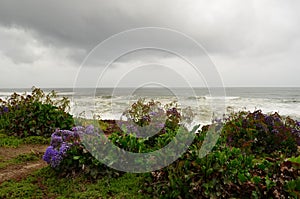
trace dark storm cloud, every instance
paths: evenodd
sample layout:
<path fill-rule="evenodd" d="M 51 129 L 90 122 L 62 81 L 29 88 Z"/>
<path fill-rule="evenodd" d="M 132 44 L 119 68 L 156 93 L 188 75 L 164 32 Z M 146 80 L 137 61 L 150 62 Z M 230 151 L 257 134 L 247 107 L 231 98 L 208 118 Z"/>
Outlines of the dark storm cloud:
<path fill-rule="evenodd" d="M 35 31 L 39 39 L 47 44 L 49 43 L 58 47 L 65 46 L 82 49 L 89 51 L 100 42 L 112 35 L 128 29 L 149 26 L 166 27 L 181 31 L 186 34 L 194 38 L 203 45 L 211 53 L 235 53 L 247 48 L 258 40 L 263 38 L 265 31 L 269 32 L 276 31 L 266 39 L 272 38 L 285 41 L 285 31 L 286 33 L 285 21 L 279 18 L 287 18 L 288 23 L 292 23 L 291 18 L 286 16 L 291 14 L 283 11 L 279 13 L 274 13 L 274 6 L 277 10 L 284 2 L 279 4 L 270 2 L 270 5 L 259 3 L 255 3 L 255 1 L 228 1 L 224 2 L 218 1 L 125 1 L 98 1 L 94 0 L 80 1 L 66 0 L 68 1 L 45 1 L 29 0 L 25 1 L 11 0 L 5 0 L 0 2 L 0 23 L 7 27 L 14 26 Z M 286 12 L 296 12 L 291 5 Z M 272 19 L 276 22 L 280 19 L 278 24 L 272 24 Z M 76 53 L 71 58 L 79 57 Z M 262 12 L 267 14 L 262 16 Z M 293 16 L 292 20 L 297 19 Z"/>
<path fill-rule="evenodd" d="M 203 46 L 209 55 L 213 58 L 225 81 L 233 85 L 242 85 L 245 81 L 250 85 L 259 85 L 263 84 L 270 68 L 273 76 L 281 76 L 283 67 L 288 69 L 284 78 L 288 84 L 300 85 L 299 81 L 292 80 L 288 77 L 294 76 L 299 72 L 300 32 L 300 2 L 291 0 L 282 1 L 278 0 L 230 0 L 224 1 L 212 0 L 208 1 L 202 0 L 192 0 L 180 1 L 168 0 L 164 1 L 156 0 L 132 0 L 128 1 L 120 0 L 87 0 L 83 1 L 75 0 L 60 1 L 56 0 L 48 1 L 28 0 L 24 1 L 14 0 L 0 0 L 0 58 L 2 59 L 0 72 L 6 72 L 3 67 L 11 66 L 18 72 L 21 67 L 34 68 L 41 68 L 39 74 L 52 71 L 50 69 L 53 65 L 56 71 L 64 66 L 68 72 L 77 73 L 69 67 L 76 68 L 96 45 L 113 35 L 129 29 L 144 27 L 160 27 L 173 29 L 181 32 L 194 39 Z M 168 44 L 169 48 L 180 47 L 193 56 L 201 56 L 192 48 L 184 43 L 179 43 L 175 40 L 171 40 Z M 247 74 L 252 74 L 264 67 L 258 80 L 254 82 Z M 159 57 L 156 53 L 152 57 L 146 51 L 144 60 L 142 51 L 138 56 L 141 61 L 147 61 L 154 56 Z M 105 64 L 105 60 L 100 60 L 96 57 L 93 63 L 99 64 Z M 130 46 L 134 41 L 125 41 L 119 46 Z M 160 59 L 172 59 L 172 54 L 164 55 Z M 109 55 L 114 54 L 114 47 L 105 52 Z M 121 59 L 123 67 L 131 59 Z M 51 82 L 45 75 L 44 84 Z M 271 84 L 280 84 L 274 80 L 272 80 Z M 174 59 L 169 63 L 177 64 Z M 7 86 L 11 78 L 7 77 Z"/>

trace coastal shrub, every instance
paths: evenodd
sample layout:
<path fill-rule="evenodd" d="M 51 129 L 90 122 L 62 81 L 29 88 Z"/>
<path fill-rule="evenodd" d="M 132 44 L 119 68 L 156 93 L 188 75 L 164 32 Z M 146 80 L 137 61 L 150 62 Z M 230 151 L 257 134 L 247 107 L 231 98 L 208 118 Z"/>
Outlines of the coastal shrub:
<path fill-rule="evenodd" d="M 64 97 L 59 99 L 54 91 L 50 92 L 49 94 L 45 94 L 42 90 L 37 88 L 32 88 L 32 94 L 28 95 L 24 94 L 20 95 L 16 93 L 12 94 L 8 99 L 4 100 L 0 100 L 0 128 L 4 130 L 8 135 L 12 135 L 20 137 L 39 136 L 50 137 L 52 133 L 56 128 L 65 129 L 70 129 L 74 124 L 73 118 L 67 111 L 69 107 L 69 99 Z"/>
<path fill-rule="evenodd" d="M 156 197 L 175 198 L 208 198 L 215 197 L 220 198 L 230 196 L 227 192 L 228 187 L 231 183 L 242 184 L 250 178 L 248 170 L 253 167 L 252 161 L 254 156 L 243 156 L 239 148 L 229 148 L 222 146 L 222 141 L 217 143 L 217 145 L 212 152 L 203 158 L 199 158 L 199 151 L 207 132 L 202 132 L 197 135 L 193 143 L 184 155 L 169 166 L 158 171 L 155 171 L 147 174 L 146 180 L 147 188 L 144 189 L 145 192 L 153 193 Z"/>
<path fill-rule="evenodd" d="M 170 103 L 163 106 L 160 102 L 152 100 L 146 102 L 145 99 L 139 99 L 138 101 L 132 104 L 130 108 L 126 110 L 123 114 L 123 119 L 120 121 L 118 121 L 118 125 L 121 127 L 121 131 L 114 132 L 109 138 L 114 144 L 121 148 L 131 152 L 136 152 L 143 153 L 153 151 L 161 148 L 167 145 L 176 135 L 177 131 L 180 126 L 181 118 L 181 114 L 180 114 L 176 103 Z"/>
<path fill-rule="evenodd" d="M 86 127 L 82 127 L 80 126 L 74 127 L 70 130 L 56 130 L 51 136 L 51 140 L 50 145 L 47 149 L 42 159 L 47 162 L 50 166 L 62 176 L 73 176 L 77 174 L 84 174 L 88 177 L 95 179 L 100 176 L 107 175 L 118 176 L 119 172 L 113 170 L 108 167 L 100 162 L 94 157 L 91 154 L 84 146 L 80 139 L 80 134 L 82 137 L 84 133 L 85 135 L 90 134 L 95 135 L 98 133 L 95 128 L 91 125 Z"/>
<path fill-rule="evenodd" d="M 123 120 L 120 126 L 124 123 L 126 127 L 125 131 L 127 131 L 138 134 L 138 130 L 143 128 L 138 127 L 144 127 L 143 129 L 148 126 L 150 128 L 160 131 L 155 134 L 163 133 L 166 127 L 172 130 L 176 130 L 179 126 L 181 121 L 181 115 L 177 106 L 175 102 L 167 104 L 163 106 L 159 101 L 149 100 L 151 101 L 146 102 L 145 99 L 140 98 L 137 102 L 133 103 L 123 114 L 124 122 Z M 132 126 L 132 123 L 137 124 Z"/>
<path fill-rule="evenodd" d="M 297 154 L 294 149 L 297 144 L 297 138 L 299 130 L 299 123 L 289 118 L 283 119 L 278 114 L 266 115 L 259 111 L 252 113 L 243 112 L 233 115 L 225 120 L 224 128 L 221 132 L 221 136 L 209 154 L 203 157 L 199 155 L 205 139 L 216 135 L 209 129 L 218 125 L 205 126 L 197 133 L 193 142 L 182 156 L 170 165 L 157 171 L 141 174 L 143 182 L 140 186 L 141 192 L 157 198 L 274 198 L 298 196 L 299 172 L 297 158 L 285 159 L 292 154 Z M 99 151 L 113 158 L 114 156 L 109 149 L 105 147 L 107 139 L 95 139 L 99 133 L 97 129 L 92 126 L 85 127 L 74 127 L 71 131 L 63 130 L 56 130 L 51 137 L 51 144 L 45 153 L 44 158 L 54 170 L 64 176 L 69 176 L 82 173 L 96 179 L 103 176 L 109 176 L 116 177 L 124 174 L 123 173 L 110 168 L 99 161 L 90 154 L 94 151 Z M 152 115 L 164 113 L 170 109 L 158 108 L 143 115 L 138 111 L 136 115 L 127 115 L 128 119 L 123 121 L 123 131 L 117 131 L 108 135 L 108 139 L 121 149 L 137 153 L 144 153 L 160 149 L 173 139 L 181 128 L 180 123 L 174 122 L 179 127 L 164 126 L 159 134 L 150 137 L 142 138 L 136 137 L 140 132 L 136 126 L 149 125 L 153 120 Z M 234 143 L 230 137 L 236 134 L 238 141 L 249 141 L 248 136 L 261 143 L 257 149 L 253 146 L 249 147 L 236 141 Z M 284 143 L 281 145 L 276 139 L 272 142 L 268 136 L 274 129 L 279 131 L 279 136 L 287 133 L 288 138 L 280 137 Z M 133 120 L 137 125 L 127 126 L 128 120 Z M 151 110 L 146 108 L 142 109 L 135 106 L 135 110 Z M 242 136 L 239 131 L 244 132 L 246 136 Z M 92 144 L 84 146 L 83 142 Z M 178 144 L 182 144 L 180 140 L 177 140 Z M 193 130 L 198 129 L 197 125 Z M 146 104 L 142 103 L 142 107 Z"/>
<path fill-rule="evenodd" d="M 297 146 L 300 146 L 300 123 L 288 117 L 283 119 L 278 113 L 270 114 L 263 114 L 260 110 L 252 112 L 242 112 L 236 113 L 230 116 L 223 127 L 223 131 L 222 135 L 226 137 L 228 146 L 236 147 L 241 148 L 244 152 L 256 154 L 258 155 L 263 153 L 270 154 L 274 153 L 274 157 L 275 156 L 279 155 L 276 153 L 281 152 L 289 156 L 297 152 Z"/>
<path fill-rule="evenodd" d="M 143 191 L 159 198 L 279 198 L 282 196 L 287 197 L 297 193 L 297 188 L 295 188 L 300 171 L 298 167 L 294 167 L 289 161 L 284 161 L 283 158 L 272 158 L 256 157 L 255 154 L 246 154 L 239 148 L 226 146 L 226 138 L 220 138 L 215 146 L 209 154 L 204 157 L 199 157 L 199 152 L 204 139 L 208 132 L 205 126 L 197 135 L 193 143 L 182 157 L 167 167 L 160 170 L 145 174 L 145 185 L 143 185 Z"/>

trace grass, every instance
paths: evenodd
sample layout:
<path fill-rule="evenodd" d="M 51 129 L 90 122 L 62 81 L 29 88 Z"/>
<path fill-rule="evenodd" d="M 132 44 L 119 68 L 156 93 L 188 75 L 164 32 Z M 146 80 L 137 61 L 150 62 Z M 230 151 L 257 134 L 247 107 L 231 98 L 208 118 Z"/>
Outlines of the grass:
<path fill-rule="evenodd" d="M 75 178 L 60 178 L 50 167 L 46 167 L 35 172 L 30 176 L 19 182 L 13 180 L 5 182 L 0 185 L 0 198 L 73 198 L 136 198 L 152 198 L 148 195 L 144 195 L 138 191 L 140 190 L 141 178 L 138 174 L 133 174 L 127 173 L 118 178 L 113 178 L 105 177 L 94 182 L 90 181 L 83 176 L 79 176 Z"/>
<path fill-rule="evenodd" d="M 0 134 L 0 147 L 10 147 L 15 148 L 19 147 L 20 144 L 22 144 L 23 140 L 12 136 L 8 136 L 4 134 Z"/>
<path fill-rule="evenodd" d="M 0 169 L 2 169 L 8 166 L 13 165 L 14 165 L 26 162 L 35 161 L 40 160 L 41 159 L 41 155 L 35 154 L 36 153 L 31 153 L 29 154 L 21 154 L 16 157 L 3 162 L 0 162 Z"/>
<path fill-rule="evenodd" d="M 7 147 L 16 148 L 18 147 L 22 144 L 49 144 L 50 142 L 50 138 L 45 138 L 41 136 L 31 136 L 24 138 L 20 138 L 13 136 L 9 136 L 3 133 L 0 133 L 0 147 Z"/>

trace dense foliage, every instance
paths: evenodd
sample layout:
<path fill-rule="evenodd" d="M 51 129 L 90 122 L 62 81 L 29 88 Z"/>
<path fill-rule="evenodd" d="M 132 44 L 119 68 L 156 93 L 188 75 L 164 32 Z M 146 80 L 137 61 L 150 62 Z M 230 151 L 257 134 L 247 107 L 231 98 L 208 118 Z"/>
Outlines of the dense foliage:
<path fill-rule="evenodd" d="M 8 99 L 4 100 L 0 99 L 0 129 L 4 129 L 4 130 L 8 135 L 12 135 L 20 137 L 39 136 L 50 137 L 53 132 L 56 128 L 65 129 L 70 129 L 74 124 L 73 118 L 67 111 L 69 105 L 69 101 L 66 97 L 61 98 L 61 99 L 57 97 L 56 93 L 53 91 L 46 95 L 42 90 L 37 88 L 32 88 L 32 94 L 25 95 L 20 95 L 16 93 L 12 94 Z"/>
<path fill-rule="evenodd" d="M 149 178 L 146 178 L 147 184 L 144 192 L 153 194 L 157 197 L 172 198 L 184 197 L 185 198 L 273 198 L 279 198 L 283 196 L 296 195 L 299 197 L 299 188 L 296 187 L 300 180 L 299 175 L 300 169 L 299 164 L 289 161 L 285 161 L 284 157 L 276 158 L 255 157 L 254 154 L 244 154 L 240 148 L 226 146 L 226 140 L 223 139 L 219 140 L 213 151 L 203 158 L 200 158 L 198 153 L 207 132 L 201 131 L 198 135 L 188 151 L 178 160 L 164 169 L 147 174 Z"/>
<path fill-rule="evenodd" d="M 198 133 L 187 151 L 177 160 L 165 168 L 149 173 L 142 174 L 143 182 L 141 188 L 143 193 L 155 197 L 164 198 L 266 198 L 299 197 L 300 170 L 299 157 L 299 133 L 300 123 L 290 118 L 283 118 L 277 113 L 269 115 L 261 113 L 261 111 L 253 112 L 239 112 L 224 120 L 223 128 L 219 131 L 221 136 L 212 150 L 207 156 L 201 157 L 199 153 L 204 141 L 207 136 L 214 136 L 212 129 L 219 129 L 205 126 Z M 159 149 L 169 143 L 175 136 L 180 126 L 181 117 L 176 107 L 165 108 L 154 102 L 146 103 L 142 101 L 138 101 L 124 114 L 127 119 L 121 122 L 121 131 L 114 132 L 107 137 L 117 146 L 128 151 L 139 153 L 143 153 Z M 102 176 L 118 176 L 124 173 L 115 171 L 96 160 L 86 149 L 79 138 L 81 134 L 92 135 L 100 133 L 92 126 L 76 127 L 69 131 L 57 130 L 52 136 L 51 146 L 47 149 L 44 158 L 55 170 L 62 174 L 69 175 L 76 173 L 84 173 L 95 178 Z M 155 124 L 148 130 L 161 129 L 155 136 L 139 138 L 135 136 L 142 134 L 143 127 L 151 124 Z M 165 124 L 161 125 L 161 119 L 155 120 L 155 116 L 161 117 L 161 115 L 166 115 Z M 99 145 L 105 145 L 99 141 Z M 222 124 L 211 124 L 217 126 Z"/>
<path fill-rule="evenodd" d="M 176 135 L 177 131 L 180 126 L 181 119 L 181 115 L 177 106 L 176 103 L 172 103 L 162 106 L 160 102 L 152 100 L 147 102 L 143 99 L 139 99 L 136 103 L 132 104 L 132 105 L 129 109 L 125 111 L 123 115 L 125 116 L 124 120 L 119 121 L 117 125 L 121 126 L 122 132 L 114 132 L 109 138 L 114 144 L 121 148 L 132 152 L 143 153 L 157 150 L 167 145 L 172 139 Z M 141 138 L 138 136 L 142 136 Z"/>
<path fill-rule="evenodd" d="M 299 158 L 299 154 L 297 143 L 299 139 L 299 123 L 289 118 L 283 120 L 278 114 L 268 115 L 262 114 L 259 110 L 252 113 L 247 113 L 243 112 L 235 114 L 226 120 L 219 140 L 211 152 L 203 158 L 200 158 L 199 152 L 205 137 L 211 133 L 207 127 L 203 127 L 186 153 L 179 159 L 169 166 L 161 170 L 148 174 L 146 193 L 151 193 L 158 197 L 175 198 L 179 197 L 190 198 L 228 198 L 232 197 L 243 198 L 280 198 L 290 196 L 299 197 L 300 172 L 300 164 L 295 161 Z M 256 127 L 264 126 L 271 120 L 276 120 L 276 122 L 270 123 L 264 131 Z M 277 139 L 277 135 L 282 139 L 282 143 L 278 142 L 271 142 L 271 138 Z M 255 144 L 248 139 L 256 140 L 260 143 L 256 149 Z M 269 131 L 275 134 L 274 129 L 278 129 L 279 133 L 274 135 L 268 135 Z M 298 157 L 285 160 L 292 155 Z M 248 145 L 249 140 L 252 145 Z"/>
<path fill-rule="evenodd" d="M 141 98 L 136 102 L 132 104 L 130 108 L 123 112 L 123 120 L 119 121 L 119 126 L 124 126 L 123 131 L 134 134 L 138 136 L 140 134 L 147 133 L 147 131 L 154 132 L 155 134 L 159 134 L 164 133 L 165 130 L 168 129 L 175 131 L 177 130 L 180 124 L 181 120 L 181 115 L 177 106 L 175 102 L 167 104 L 163 106 L 160 102 L 152 100 L 147 102 Z"/>
<path fill-rule="evenodd" d="M 131 108 L 127 110 L 124 114 L 127 118 L 123 121 L 119 121 L 114 124 L 122 127 L 120 128 L 113 128 L 119 130 L 109 135 L 108 139 L 113 143 L 122 149 L 133 152 L 147 152 L 156 150 L 161 148 L 168 144 L 176 134 L 176 130 L 178 129 L 180 120 L 180 115 L 176 107 L 171 107 L 171 104 L 162 107 L 159 103 L 154 101 L 146 102 L 139 100 L 138 102 L 133 104 Z M 75 127 L 70 131 L 68 130 L 58 130 L 53 133 L 51 137 L 51 144 L 48 148 L 44 156 L 45 161 L 62 174 L 69 175 L 76 173 L 84 173 L 93 178 L 105 175 L 120 175 L 121 173 L 109 168 L 94 158 L 83 143 L 79 141 L 79 137 L 91 140 L 85 141 L 97 147 L 89 150 L 103 151 L 104 140 L 97 136 L 100 130 L 91 125 L 86 127 L 79 126 Z M 146 130 L 141 127 L 151 123 L 147 129 L 158 132 L 156 135 L 144 138 L 138 138 L 134 136 Z M 165 115 L 164 120 L 156 120 L 158 115 Z M 104 151 L 109 155 L 112 151 Z M 100 122 L 101 126 L 106 126 L 101 122 Z M 130 121 L 135 122 L 130 124 Z"/>
<path fill-rule="evenodd" d="M 260 155 L 263 153 L 270 154 L 274 154 L 275 158 L 279 153 L 283 153 L 287 155 L 291 155 L 297 152 L 297 145 L 300 145 L 300 123 L 288 117 L 283 119 L 278 113 L 270 114 L 272 115 L 264 114 L 259 110 L 252 113 L 250 112 L 240 112 L 240 113 L 231 115 L 226 121 L 226 123 L 223 128 L 223 136 L 227 138 L 227 145 L 240 148 L 245 152 Z"/>

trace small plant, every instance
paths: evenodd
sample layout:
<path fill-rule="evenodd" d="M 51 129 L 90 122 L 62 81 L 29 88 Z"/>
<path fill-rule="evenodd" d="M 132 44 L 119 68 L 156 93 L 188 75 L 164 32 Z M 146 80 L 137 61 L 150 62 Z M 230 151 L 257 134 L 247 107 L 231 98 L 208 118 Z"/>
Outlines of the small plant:
<path fill-rule="evenodd" d="M 33 87 L 31 95 L 20 95 L 15 93 L 10 96 L 7 100 L 0 100 L 0 129 L 4 129 L 7 134 L 20 137 L 36 136 L 40 136 L 49 137 L 56 128 L 65 129 L 70 129 L 74 125 L 74 121 L 72 116 L 67 112 L 69 107 L 69 100 L 66 98 L 59 99 L 54 91 L 53 91 L 46 95 L 41 89 L 35 88 Z"/>

